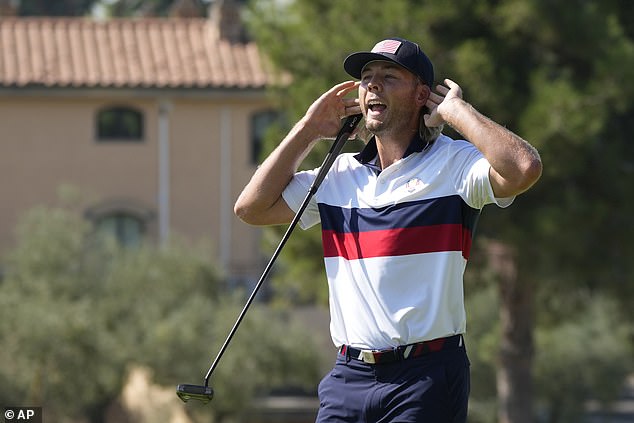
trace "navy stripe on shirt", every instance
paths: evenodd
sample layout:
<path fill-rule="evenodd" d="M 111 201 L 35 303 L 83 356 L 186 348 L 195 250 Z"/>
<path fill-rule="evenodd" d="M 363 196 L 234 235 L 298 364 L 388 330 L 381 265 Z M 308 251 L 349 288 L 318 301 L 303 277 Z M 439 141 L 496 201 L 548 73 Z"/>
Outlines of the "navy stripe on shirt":
<path fill-rule="evenodd" d="M 464 258 L 468 259 L 470 252 L 473 233 L 481 210 L 469 207 L 459 195 L 401 203 L 380 208 L 345 208 L 319 203 L 322 228 L 322 238 L 325 257 L 342 257 L 348 259 L 358 259 L 372 257 L 392 256 L 447 251 L 461 251 Z"/>

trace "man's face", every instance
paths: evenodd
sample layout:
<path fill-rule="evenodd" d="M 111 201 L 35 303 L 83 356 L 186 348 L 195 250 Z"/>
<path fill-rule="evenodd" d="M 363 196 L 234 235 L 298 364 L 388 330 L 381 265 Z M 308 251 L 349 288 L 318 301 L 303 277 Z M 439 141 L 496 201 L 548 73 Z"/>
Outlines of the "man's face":
<path fill-rule="evenodd" d="M 363 69 L 361 75 L 361 82 L 359 88 L 359 100 L 365 119 L 367 129 L 377 135 L 390 133 L 396 134 L 400 131 L 417 129 L 420 109 L 424 105 L 429 92 L 428 88 L 420 82 L 416 76 L 406 69 L 390 61 L 375 61 L 367 64 Z"/>

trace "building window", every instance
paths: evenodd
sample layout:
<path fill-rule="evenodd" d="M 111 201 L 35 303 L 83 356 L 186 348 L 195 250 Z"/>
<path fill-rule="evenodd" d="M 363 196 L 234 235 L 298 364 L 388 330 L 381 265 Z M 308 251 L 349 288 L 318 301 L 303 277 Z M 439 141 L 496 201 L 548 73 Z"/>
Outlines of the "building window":
<path fill-rule="evenodd" d="M 128 214 L 120 213 L 116 213 L 99 218 L 96 222 L 97 232 L 103 236 L 112 237 L 123 247 L 138 247 L 142 242 L 145 230 L 143 221 L 137 217 Z"/>
<path fill-rule="evenodd" d="M 111 199 L 95 205 L 86 210 L 85 215 L 93 224 L 97 233 L 101 235 L 114 238 L 121 246 L 128 247 L 135 247 L 141 245 L 145 240 L 150 241 L 155 230 L 154 226 L 155 214 L 152 209 L 132 199 Z"/>
<path fill-rule="evenodd" d="M 96 125 L 97 127 L 97 141 L 110 141 L 114 140 L 121 141 L 142 141 L 144 134 L 144 117 L 141 111 L 132 108 L 131 107 L 110 107 L 102 109 L 98 112 Z"/>
<path fill-rule="evenodd" d="M 254 114 L 251 119 L 251 163 L 256 165 L 259 163 L 260 157 L 266 137 L 267 131 L 271 128 L 273 124 L 278 123 L 280 119 L 280 115 L 278 112 L 271 110 L 260 112 Z"/>

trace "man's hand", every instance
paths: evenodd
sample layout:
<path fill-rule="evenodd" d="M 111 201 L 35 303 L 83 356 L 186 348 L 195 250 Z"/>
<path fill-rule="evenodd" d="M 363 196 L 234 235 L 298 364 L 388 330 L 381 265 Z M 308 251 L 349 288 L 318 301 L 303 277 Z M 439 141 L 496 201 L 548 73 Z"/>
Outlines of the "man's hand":
<path fill-rule="evenodd" d="M 361 113 L 358 98 L 346 98 L 347 94 L 358 88 L 359 82 L 351 81 L 347 81 L 336 85 L 320 96 L 309 108 L 303 118 L 305 128 L 313 134 L 312 139 L 323 138 L 333 138 L 341 128 L 342 121 L 345 117 Z"/>
<path fill-rule="evenodd" d="M 358 98 L 346 98 L 347 95 L 358 87 L 359 83 L 354 81 L 347 81 L 334 86 L 314 101 L 304 116 L 259 167 L 236 201 L 234 211 L 238 217 L 247 223 L 257 225 L 285 224 L 292 220 L 295 214 L 282 198 L 282 193 L 293 177 L 300 164 L 315 143 L 322 138 L 334 138 L 342 126 L 342 121 L 345 117 L 361 113 Z"/>
<path fill-rule="evenodd" d="M 436 86 L 436 93 L 431 92 L 426 104 L 431 113 L 424 115 L 426 127 L 436 127 L 446 123 L 452 127 L 480 150 L 491 166 L 489 176 L 493 192 L 497 198 L 503 198 L 515 196 L 529 189 L 541 176 L 542 164 L 537 150 L 519 136 L 480 113 L 462 99 L 462 91 L 459 85 L 446 78 L 443 85 Z"/>
<path fill-rule="evenodd" d="M 451 113 L 450 106 L 456 100 L 462 100 L 462 90 L 458 84 L 449 79 L 444 79 L 444 85 L 436 85 L 436 92 L 430 92 L 426 105 L 430 111 L 430 113 L 424 115 L 425 126 L 431 128 L 440 126 L 448 122 L 443 117 Z"/>

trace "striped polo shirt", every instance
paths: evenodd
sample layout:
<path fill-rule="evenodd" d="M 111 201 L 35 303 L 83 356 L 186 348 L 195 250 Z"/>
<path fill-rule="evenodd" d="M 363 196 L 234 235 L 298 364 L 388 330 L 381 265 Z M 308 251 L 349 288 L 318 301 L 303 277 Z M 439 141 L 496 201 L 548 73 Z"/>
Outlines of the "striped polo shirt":
<path fill-rule="evenodd" d="M 377 152 L 375 141 L 371 140 L 360 154 L 346 153 L 339 155 L 302 216 L 299 225 L 305 229 L 321 222 L 325 267 L 328 281 L 332 340 L 337 347 L 345 344 L 364 349 L 380 349 L 464 333 L 466 328 L 463 288 L 463 276 L 471 248 L 473 234 L 481 210 L 486 204 L 494 203 L 502 207 L 510 205 L 514 198 L 495 199 L 489 180 L 490 164 L 471 143 L 442 135 L 426 149 L 418 136 L 413 140 L 404 158 L 382 170 L 376 166 Z M 290 209 L 298 210 L 319 170 L 297 172 L 282 194 Z"/>

